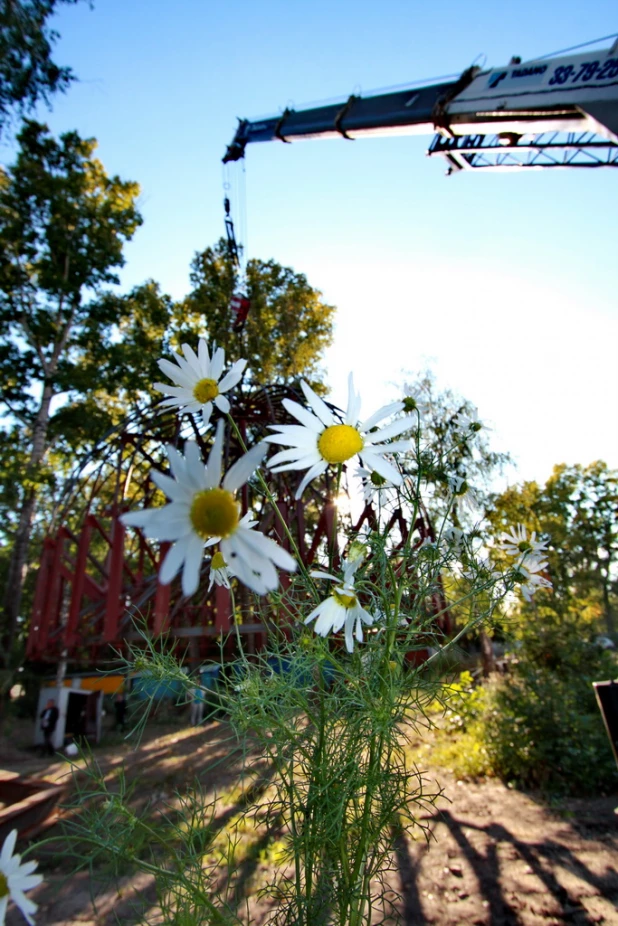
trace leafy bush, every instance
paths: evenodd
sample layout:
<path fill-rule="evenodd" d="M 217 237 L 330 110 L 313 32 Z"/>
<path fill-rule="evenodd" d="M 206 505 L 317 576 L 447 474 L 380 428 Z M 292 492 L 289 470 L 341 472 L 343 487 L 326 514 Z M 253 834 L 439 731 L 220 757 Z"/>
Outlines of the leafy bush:
<path fill-rule="evenodd" d="M 616 677 L 616 657 L 568 632 L 561 636 L 534 631 L 523 641 L 519 659 L 509 677 L 492 680 L 485 685 L 474 688 L 464 672 L 455 691 L 456 699 L 445 717 L 444 733 L 451 734 L 449 741 L 441 740 L 434 751 L 435 758 L 458 774 L 469 777 L 493 774 L 524 787 L 532 787 L 555 793 L 585 794 L 615 789 L 618 779 L 615 762 L 595 699 L 592 681 Z"/>

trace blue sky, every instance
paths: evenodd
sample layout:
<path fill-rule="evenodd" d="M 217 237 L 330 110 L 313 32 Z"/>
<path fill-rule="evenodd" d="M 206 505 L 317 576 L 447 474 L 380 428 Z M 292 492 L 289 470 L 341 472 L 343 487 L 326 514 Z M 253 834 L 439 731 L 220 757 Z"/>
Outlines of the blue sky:
<path fill-rule="evenodd" d="M 431 137 L 250 145 L 245 165 L 232 170 L 233 191 L 245 185 L 247 225 L 243 230 L 249 256 L 274 259 L 303 273 L 338 309 L 335 344 L 326 357 L 326 374 L 336 399 L 344 402 L 344 383 L 351 368 L 366 399 L 365 410 L 398 391 L 392 384 L 431 363 L 440 381 L 472 399 L 493 428 L 496 447 L 512 451 L 521 468 L 509 478 L 547 478 L 554 462 L 585 463 L 601 457 L 618 466 L 616 346 L 618 342 L 616 234 L 618 219 L 618 170 L 548 171 L 445 178 L 442 161 L 424 157 Z M 254 117 L 311 102 L 460 72 L 481 55 L 490 67 L 507 63 L 514 53 L 528 59 L 618 31 L 615 2 L 523 1 L 516 3 L 392 0 L 388 3 L 261 0 L 252 2 L 98 0 L 92 10 L 84 3 L 63 9 L 55 22 L 62 37 L 55 58 L 72 66 L 81 79 L 42 116 L 56 133 L 71 128 L 99 140 L 99 155 L 107 170 L 140 182 L 144 226 L 126 249 L 123 289 L 153 277 L 175 297 L 187 292 L 190 257 L 223 234 L 221 157 L 234 132 L 237 116 Z"/>

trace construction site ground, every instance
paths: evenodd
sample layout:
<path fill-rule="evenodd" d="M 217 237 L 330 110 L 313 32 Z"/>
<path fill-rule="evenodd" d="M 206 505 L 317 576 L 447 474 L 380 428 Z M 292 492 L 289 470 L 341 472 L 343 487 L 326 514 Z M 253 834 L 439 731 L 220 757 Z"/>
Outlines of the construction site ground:
<path fill-rule="evenodd" d="M 565 798 L 548 801 L 540 795 L 511 788 L 496 780 L 460 781 L 442 769 L 428 768 L 424 774 L 427 792 L 443 790 L 434 807 L 426 806 L 420 813 L 422 827 L 397 836 L 387 899 L 394 903 L 406 925 L 433 924 L 440 926 L 478 926 L 574 924 L 618 924 L 618 793 L 586 799 Z M 246 789 L 250 787 L 253 798 L 272 789 L 272 772 L 257 756 L 249 760 L 251 774 L 243 780 L 239 757 L 230 759 L 230 732 L 223 720 L 208 721 L 197 729 L 176 718 L 173 723 L 149 723 L 138 746 L 118 733 L 107 732 L 92 754 L 112 792 L 124 771 L 127 781 L 140 781 L 131 801 L 153 815 L 171 812 L 178 797 L 199 780 L 204 796 L 218 795 L 212 825 L 221 835 L 248 805 Z M 50 840 L 37 851 L 45 881 L 31 893 L 39 905 L 37 926 L 109 926 L 113 924 L 162 923 L 152 876 L 126 873 L 116 884 L 105 884 L 87 871 L 75 872 L 65 853 L 59 823 L 39 837 Z M 259 820 L 243 827 L 235 874 L 235 907 L 240 918 L 262 926 L 272 914 L 272 901 L 255 899 L 273 867 L 279 863 L 277 833 L 268 832 Z M 71 768 L 66 758 L 41 759 L 32 748 L 32 724 L 20 724 L 0 738 L 0 767 L 28 776 L 71 782 Z M 14 907 L 8 913 L 7 926 L 24 923 Z M 76 762 L 77 782 L 86 783 L 81 758 Z"/>

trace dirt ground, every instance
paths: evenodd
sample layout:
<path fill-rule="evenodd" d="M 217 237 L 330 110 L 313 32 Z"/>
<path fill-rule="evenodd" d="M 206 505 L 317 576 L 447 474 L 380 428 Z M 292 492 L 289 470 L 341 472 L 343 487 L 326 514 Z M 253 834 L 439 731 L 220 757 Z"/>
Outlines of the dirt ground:
<path fill-rule="evenodd" d="M 437 804 L 421 821 L 431 836 L 428 843 L 420 827 L 413 837 L 398 835 L 390 880 L 392 896 L 406 926 L 431 923 L 440 926 L 478 926 L 574 924 L 618 924 L 618 795 L 585 800 L 566 799 L 548 805 L 536 794 L 519 792 L 493 780 L 472 783 L 455 780 L 442 770 L 430 769 L 426 775 L 430 790 L 436 779 L 444 791 Z M 94 753 L 107 780 L 112 781 L 123 768 L 129 777 L 140 774 L 140 795 L 154 807 L 199 778 L 205 790 L 219 793 L 214 825 L 223 828 L 237 814 L 243 799 L 237 784 L 239 767 L 226 759 L 230 735 L 224 723 L 211 722 L 199 728 L 150 726 L 137 749 L 110 733 Z M 110 926 L 115 923 L 157 922 L 156 899 L 150 876 L 128 878 L 114 888 L 99 888 L 85 872 L 69 876 L 60 841 L 40 853 L 45 882 L 31 894 L 38 904 L 37 926 Z M 15 736 L 0 741 L 0 767 L 30 776 L 67 781 L 68 767 L 66 761 L 40 759 Z M 263 882 L 270 865 L 277 863 L 263 850 L 251 852 L 237 871 L 246 893 L 252 897 Z M 251 902 L 255 924 L 268 920 L 269 907 Z M 14 908 L 7 916 L 8 926 L 24 923 Z M 224 760 L 215 771 L 205 771 L 216 756 Z M 262 769 L 264 787 L 268 787 L 268 770 Z M 44 835 L 51 836 L 59 832 L 55 826 Z"/>

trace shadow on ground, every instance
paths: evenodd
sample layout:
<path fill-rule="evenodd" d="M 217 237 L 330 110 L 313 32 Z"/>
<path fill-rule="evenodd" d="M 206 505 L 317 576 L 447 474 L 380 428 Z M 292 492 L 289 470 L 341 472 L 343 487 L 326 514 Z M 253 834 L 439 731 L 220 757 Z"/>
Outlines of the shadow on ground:
<path fill-rule="evenodd" d="M 533 795 L 512 790 L 495 781 L 476 783 L 456 782 L 440 771 L 436 773 L 448 799 L 441 799 L 436 810 L 420 819 L 422 826 L 410 833 L 396 832 L 393 870 L 387 877 L 387 886 L 406 926 L 431 923 L 440 926 L 535 926 L 555 924 L 618 924 L 618 817 L 614 812 L 615 798 L 567 801 L 551 809 Z M 95 751 L 101 774 L 112 790 L 121 775 L 140 784 L 135 793 L 135 806 L 157 813 L 161 807 L 169 808 L 175 792 L 182 792 L 198 781 L 205 795 L 220 795 L 214 815 L 206 826 L 216 835 L 272 784 L 272 770 L 257 758 L 239 753 L 224 723 L 214 722 L 200 728 L 149 729 L 136 750 L 123 741 Z M 40 906 L 36 926 L 110 926 L 114 924 L 157 923 L 157 893 L 150 875 L 123 878 L 110 888 L 86 872 L 70 873 L 56 829 L 46 834 L 53 839 L 38 853 L 46 882 L 31 894 Z M 271 834 L 260 830 L 250 852 L 239 863 L 235 878 L 240 889 L 235 905 L 240 916 L 247 916 L 242 896 L 247 894 L 254 925 L 259 926 L 268 919 L 269 906 L 251 899 L 269 871 L 263 857 Z M 49 763 L 16 750 L 7 767 L 60 781 L 70 771 L 65 761 Z M 24 921 L 13 908 L 7 916 L 7 926 L 17 926 Z M 243 768 L 251 774 L 239 785 Z M 83 777 L 82 763 L 77 763 L 76 774 Z"/>

